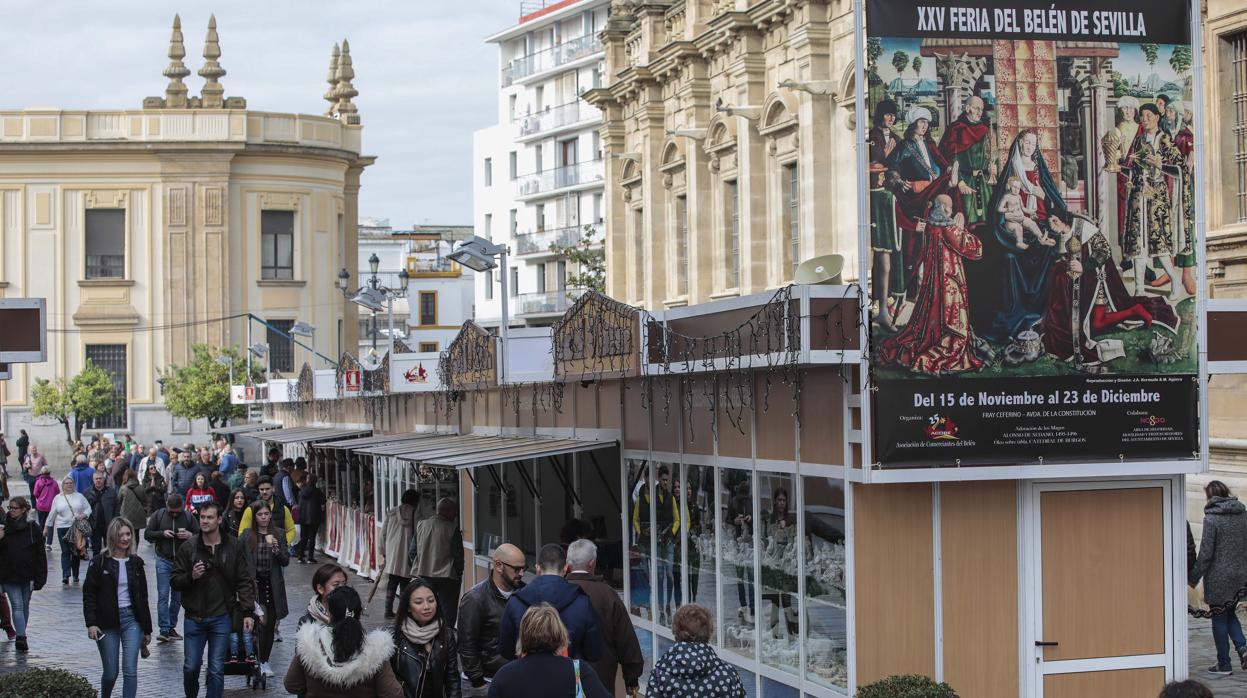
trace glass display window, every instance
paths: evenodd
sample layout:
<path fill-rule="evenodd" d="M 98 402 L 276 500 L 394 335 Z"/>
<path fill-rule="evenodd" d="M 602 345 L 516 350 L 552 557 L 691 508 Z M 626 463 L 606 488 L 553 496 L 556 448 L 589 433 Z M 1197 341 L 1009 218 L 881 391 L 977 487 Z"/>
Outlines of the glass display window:
<path fill-rule="evenodd" d="M 628 496 L 629 521 L 628 530 L 628 568 L 629 590 L 628 606 L 631 613 L 641 618 L 652 620 L 652 513 L 652 509 L 649 505 L 652 489 L 650 461 L 642 459 L 628 459 L 626 467 L 626 481 Z"/>
<path fill-rule="evenodd" d="M 680 495 L 685 525 L 683 564 L 677 566 L 682 576 L 678 590 L 682 595 L 677 606 L 686 603 L 697 603 L 710 609 L 712 617 L 717 617 L 717 596 L 715 586 L 715 510 L 714 468 L 710 466 L 685 464 L 683 468 L 681 481 L 674 486 Z"/>
<path fill-rule="evenodd" d="M 719 544 L 719 575 L 722 604 L 721 617 L 722 647 L 751 659 L 756 655 L 756 616 L 755 557 L 756 523 L 754 513 L 753 472 L 741 469 L 723 468 L 720 472 L 720 513 L 718 530 Z"/>
<path fill-rule="evenodd" d="M 848 683 L 846 588 L 845 485 L 842 479 L 826 477 L 803 476 L 802 504 L 804 536 L 803 562 L 805 573 L 804 586 L 805 678 L 820 685 L 845 691 Z"/>
<path fill-rule="evenodd" d="M 760 599 L 756 621 L 759 637 L 761 661 L 766 665 L 800 675 L 800 662 L 798 580 L 798 532 L 795 496 L 795 478 L 791 474 L 758 474 L 758 499 L 760 511 L 758 544 Z"/>
<path fill-rule="evenodd" d="M 478 555 L 488 557 L 496 547 L 503 543 L 503 507 L 505 498 L 504 485 L 496 468 L 492 466 L 476 467 L 474 474 L 477 490 L 475 509 L 475 550 Z"/>

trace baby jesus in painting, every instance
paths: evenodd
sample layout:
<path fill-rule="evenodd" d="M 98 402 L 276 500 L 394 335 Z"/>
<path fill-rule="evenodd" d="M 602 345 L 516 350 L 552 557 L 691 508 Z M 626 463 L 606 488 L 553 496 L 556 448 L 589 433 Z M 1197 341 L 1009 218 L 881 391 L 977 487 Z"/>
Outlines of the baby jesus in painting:
<path fill-rule="evenodd" d="M 1027 209 L 1021 196 L 1022 182 L 1017 176 L 1010 176 L 1007 182 L 1008 191 L 1000 198 L 997 212 L 1003 214 L 1006 222 L 1005 226 L 1015 237 L 1015 243 L 1018 249 L 1024 250 L 1029 247 L 1028 241 L 1038 241 L 1040 245 L 1049 246 L 1055 245 L 1056 241 L 1044 232 L 1033 218 L 1034 209 Z"/>

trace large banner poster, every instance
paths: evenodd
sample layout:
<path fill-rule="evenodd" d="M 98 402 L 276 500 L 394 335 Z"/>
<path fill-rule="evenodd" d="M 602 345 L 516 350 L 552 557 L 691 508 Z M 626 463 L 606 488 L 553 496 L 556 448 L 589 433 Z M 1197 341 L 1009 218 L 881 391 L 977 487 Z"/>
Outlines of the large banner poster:
<path fill-rule="evenodd" d="M 1197 245 L 1193 114 L 1195 93 L 1190 3 L 1182 0 L 1094 0 L 1057 2 L 866 0 L 866 105 L 870 234 L 871 318 L 875 458 L 884 468 L 1193 458 L 1198 450 Z"/>

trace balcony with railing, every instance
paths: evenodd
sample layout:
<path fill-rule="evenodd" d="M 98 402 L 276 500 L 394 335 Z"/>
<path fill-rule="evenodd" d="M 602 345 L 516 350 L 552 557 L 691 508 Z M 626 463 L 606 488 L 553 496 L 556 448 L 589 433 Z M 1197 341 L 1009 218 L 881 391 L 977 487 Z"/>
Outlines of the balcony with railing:
<path fill-rule="evenodd" d="M 563 189 L 600 183 L 604 180 L 604 164 L 602 160 L 592 160 L 584 162 L 545 170 L 520 177 L 517 181 L 517 196 L 521 198 L 539 196 Z"/>
<path fill-rule="evenodd" d="M 564 41 L 554 46 L 512 60 L 502 71 L 501 86 L 505 87 L 545 72 L 591 56 L 603 50 L 602 44 L 597 35 L 589 34 Z"/>
<path fill-rule="evenodd" d="M 411 277 L 430 276 L 457 276 L 461 274 L 461 268 L 457 263 L 445 257 L 409 255 L 406 261 L 406 270 Z"/>
<path fill-rule="evenodd" d="M 566 247 L 577 245 L 583 236 L 586 227 L 592 228 L 595 239 L 601 237 L 602 224 L 593 224 L 569 226 L 520 234 L 516 236 L 516 254 L 520 256 L 543 254 L 551 254 L 550 249 L 551 245 Z"/>
<path fill-rule="evenodd" d="M 519 294 L 519 302 L 518 315 L 523 316 L 562 314 L 584 293 L 584 289 L 576 288 L 567 288 L 558 290 L 542 292 Z"/>
<path fill-rule="evenodd" d="M 549 107 L 537 113 L 519 116 L 514 119 L 520 123 L 519 134 L 521 138 L 531 137 L 584 122 L 599 120 L 601 113 L 599 109 L 577 98 L 578 100 L 554 107 Z"/>

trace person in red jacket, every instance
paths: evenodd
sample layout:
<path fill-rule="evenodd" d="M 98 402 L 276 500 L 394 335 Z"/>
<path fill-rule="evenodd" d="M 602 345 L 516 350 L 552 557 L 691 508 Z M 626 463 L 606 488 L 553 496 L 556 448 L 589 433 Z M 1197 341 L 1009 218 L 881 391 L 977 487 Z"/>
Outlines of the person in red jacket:
<path fill-rule="evenodd" d="M 186 494 L 186 507 L 192 514 L 197 515 L 199 506 L 208 502 L 215 502 L 220 505 L 222 503 L 217 500 L 217 496 L 214 490 L 209 484 L 207 480 L 207 476 L 202 472 L 196 474 L 191 488 L 189 488 Z"/>

